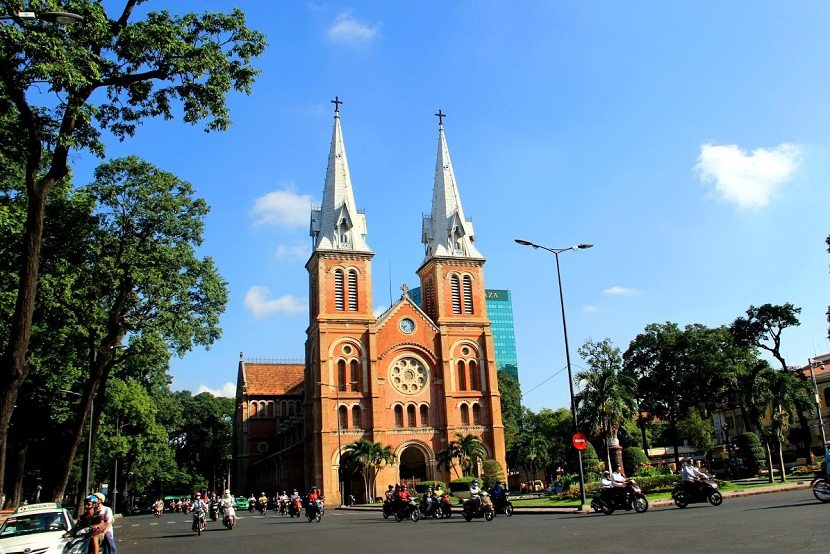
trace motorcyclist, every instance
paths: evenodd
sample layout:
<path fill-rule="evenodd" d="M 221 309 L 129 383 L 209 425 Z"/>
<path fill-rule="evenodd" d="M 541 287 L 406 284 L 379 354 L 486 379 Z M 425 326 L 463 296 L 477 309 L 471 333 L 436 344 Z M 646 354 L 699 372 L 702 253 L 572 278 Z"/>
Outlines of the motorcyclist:
<path fill-rule="evenodd" d="M 423 498 L 424 503 L 426 508 L 424 515 L 431 515 L 433 512 L 435 507 L 437 507 L 437 503 L 435 502 L 434 491 L 433 487 L 431 485 L 425 492 Z"/>
<path fill-rule="evenodd" d="M 479 482 L 478 479 L 473 479 L 470 484 L 470 502 L 472 502 L 474 510 L 476 510 L 480 507 L 482 500 L 482 491 L 479 486 Z"/>
<path fill-rule="evenodd" d="M 90 527 L 94 529 L 89 538 L 89 552 L 95 554 L 99 554 L 99 546 L 100 538 L 104 530 L 101 519 L 101 515 L 98 510 L 99 499 L 94 495 L 90 495 L 84 499 L 84 511 L 75 524 L 68 532 L 64 534 L 64 538 L 71 536 L 75 536 L 79 531 L 85 528 Z"/>
<path fill-rule="evenodd" d="M 279 504 L 278 509 L 284 513 L 287 513 L 288 508 L 289 498 L 285 491 L 281 491 L 280 496 L 279 494 L 278 500 Z"/>
<path fill-rule="evenodd" d="M 194 501 L 191 503 L 190 507 L 193 513 L 193 519 L 192 530 L 197 532 L 197 523 L 201 513 L 202 517 L 204 517 L 204 513 L 206 512 L 208 507 L 206 502 L 202 498 L 200 492 L 196 492 Z"/>
<path fill-rule="evenodd" d="M 226 518 L 231 518 L 236 519 L 235 512 L 235 499 L 231 494 L 229 489 L 225 489 L 223 495 L 219 501 L 219 506 L 222 512 L 223 516 L 223 523 Z"/>
<path fill-rule="evenodd" d="M 256 498 L 252 492 L 251 491 L 249 498 L 248 497 L 249 513 L 253 513 L 256 508 L 257 499 Z"/>
<path fill-rule="evenodd" d="M 700 480 L 708 478 L 706 474 L 702 473 L 699 469 L 694 466 L 691 456 L 684 459 L 684 464 L 681 471 L 683 486 L 686 492 L 690 494 L 694 492 L 699 486 Z"/>
<path fill-rule="evenodd" d="M 317 502 L 319 498 L 319 492 L 316 486 L 312 486 L 307 495 L 307 509 L 311 515 L 315 515 L 319 509 Z"/>
<path fill-rule="evenodd" d="M 267 507 L 267 504 L 268 500 L 266 495 L 264 491 L 263 490 L 257 500 L 257 504 L 260 509 L 264 512 Z"/>
<path fill-rule="evenodd" d="M 627 492 L 627 479 L 621 467 L 617 467 L 611 475 L 613 486 L 612 493 L 617 500 L 623 500 Z"/>
<path fill-rule="evenodd" d="M 159 514 L 163 513 L 164 509 L 164 504 L 163 500 L 160 498 L 156 500 L 156 501 L 153 505 L 154 512 Z"/>
<path fill-rule="evenodd" d="M 385 500 L 388 502 L 393 502 L 395 498 L 395 490 L 392 484 L 389 484 L 387 490 L 385 493 Z"/>

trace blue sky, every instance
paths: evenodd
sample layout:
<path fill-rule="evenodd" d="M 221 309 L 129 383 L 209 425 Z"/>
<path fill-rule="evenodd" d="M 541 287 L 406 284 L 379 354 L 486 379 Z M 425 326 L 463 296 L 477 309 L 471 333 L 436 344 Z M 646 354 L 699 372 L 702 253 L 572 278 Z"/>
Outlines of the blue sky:
<path fill-rule="evenodd" d="M 214 257 L 230 289 L 230 302 L 221 322 L 224 337 L 208 351 L 198 350 L 172 362 L 173 388 L 233 394 L 240 351 L 247 359 L 302 360 L 307 322 L 307 276 L 309 208 L 321 200 L 333 120 L 331 99 L 340 96 L 343 129 L 357 205 L 366 211 L 369 244 L 374 251 L 374 305 L 383 310 L 404 282 L 417 287 L 416 269 L 422 260 L 421 216 L 429 211 L 437 145 L 437 109 L 446 112 L 445 129 L 465 213 L 474 221 L 479 250 L 486 256 L 486 287 L 512 290 L 519 366 L 525 405 L 535 410 L 568 406 L 564 348 L 553 255 L 514 244 L 517 237 L 555 248 L 589 241 L 595 248 L 560 256 L 573 370 L 583 365 L 576 349 L 587 339 L 609 338 L 622 349 L 651 322 L 728 324 L 752 305 L 790 302 L 802 308 L 800 327 L 785 331 L 783 352 L 792 365 L 829 350 L 825 312 L 830 304 L 826 220 L 830 174 L 830 75 L 828 68 L 830 5 L 824 2 L 556 2 L 460 1 L 317 3 L 242 1 L 193 3 L 216 10 L 239 6 L 269 43 L 252 96 L 235 95 L 229 100 L 234 124 L 228 133 L 208 134 L 179 122 L 148 121 L 128 143 L 111 142 L 107 157 L 135 154 L 191 182 L 211 206 L 202 254 Z M 88 182 L 97 160 L 81 154 L 74 157 L 77 183 Z"/>

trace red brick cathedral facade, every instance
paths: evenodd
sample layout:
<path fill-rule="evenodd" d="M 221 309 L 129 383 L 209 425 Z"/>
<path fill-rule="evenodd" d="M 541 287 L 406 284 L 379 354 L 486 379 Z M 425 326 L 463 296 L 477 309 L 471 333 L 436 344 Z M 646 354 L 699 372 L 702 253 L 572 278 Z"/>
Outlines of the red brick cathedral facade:
<path fill-rule="evenodd" d="M 361 477 L 345 476 L 341 486 L 339 465 L 347 445 L 363 438 L 393 448 L 397 462 L 382 468 L 377 478 L 379 495 L 388 483 L 437 479 L 451 481 L 456 475 L 437 467 L 437 455 L 459 435 L 473 434 L 482 440 L 489 458 L 497 460 L 506 470 L 503 430 L 492 334 L 485 307 L 484 258 L 478 251 L 471 222 L 464 215 L 445 138 L 443 124 L 439 124 L 439 140 L 431 213 L 423 219 L 422 237 L 426 254 L 418 270 L 423 300 L 423 310 L 409 298 L 405 285 L 400 299 L 380 316 L 374 316 L 372 293 L 372 251 L 368 245 L 365 215 L 357 210 L 340 123 L 340 113 L 337 109 L 322 204 L 311 212 L 311 227 L 314 249 L 306 265 L 309 275 L 309 316 L 303 385 L 304 412 L 302 483 L 288 483 L 299 478 L 300 468 L 280 466 L 278 452 L 257 454 L 250 445 L 262 443 L 262 438 L 252 435 L 250 403 L 267 401 L 267 394 L 249 395 L 241 360 L 238 392 L 237 471 L 241 486 L 258 487 L 265 476 L 279 488 L 318 485 L 329 502 L 340 503 L 342 493 L 363 497 Z M 283 442 L 280 449 L 287 454 L 293 451 Z M 280 371 L 280 364 L 272 364 L 270 371 Z M 276 429 L 281 416 L 275 409 Z M 277 407 L 280 392 L 273 390 Z M 269 372 L 266 363 L 256 367 Z"/>

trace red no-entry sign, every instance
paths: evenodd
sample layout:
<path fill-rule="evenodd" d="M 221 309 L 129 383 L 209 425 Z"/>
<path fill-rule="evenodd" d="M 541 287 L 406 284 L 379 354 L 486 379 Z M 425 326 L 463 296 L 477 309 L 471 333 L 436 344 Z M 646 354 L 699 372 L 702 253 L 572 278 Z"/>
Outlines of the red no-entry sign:
<path fill-rule="evenodd" d="M 572 443 L 574 447 L 578 450 L 584 450 L 587 445 L 587 439 L 586 435 L 580 432 L 578 432 L 573 435 L 572 439 Z"/>

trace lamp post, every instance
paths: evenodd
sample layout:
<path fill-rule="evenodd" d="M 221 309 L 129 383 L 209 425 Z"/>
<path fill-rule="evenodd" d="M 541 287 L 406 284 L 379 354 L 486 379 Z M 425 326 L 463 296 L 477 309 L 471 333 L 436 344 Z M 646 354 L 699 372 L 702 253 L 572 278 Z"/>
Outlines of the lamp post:
<path fill-rule="evenodd" d="M 85 19 L 80 15 L 68 12 L 54 11 L 44 12 L 38 13 L 30 11 L 20 11 L 10 15 L 0 16 L 0 20 L 18 20 L 25 21 L 38 20 L 44 22 L 63 25 L 69 25 L 83 23 Z"/>
<path fill-rule="evenodd" d="M 824 428 L 820 398 L 813 369 L 813 360 L 808 359 L 808 365 L 810 369 L 810 374 L 815 393 L 815 400 L 818 416 L 822 445 L 826 457 L 827 451 L 827 443 Z M 825 368 L 824 363 L 820 361 L 819 368 L 823 371 Z"/>
<path fill-rule="evenodd" d="M 340 506 L 343 507 L 343 483 L 341 467 L 341 452 L 342 448 L 341 441 L 341 425 L 339 411 L 339 393 L 340 385 L 334 385 L 322 382 L 318 382 L 315 384 L 331 387 L 335 389 L 336 397 L 335 412 L 337 423 L 338 464 L 338 488 L 340 500 Z M 353 385 L 359 383 L 356 381 L 343 382 L 343 386 L 348 385 Z"/>
<path fill-rule="evenodd" d="M 554 254 L 556 262 L 557 277 L 562 318 L 568 379 L 571 408 L 573 422 L 574 432 L 578 432 L 578 421 L 573 386 L 573 380 L 569 350 L 566 320 L 560 268 L 559 259 L 559 254 L 572 250 L 578 250 L 591 248 L 593 244 L 584 243 L 565 248 L 551 248 L 539 245 L 523 239 L 515 239 L 515 242 L 523 246 L 529 246 L 535 249 L 541 249 Z M 580 493 L 581 509 L 586 503 L 585 484 L 581 450 L 577 450 L 580 485 Z"/>

